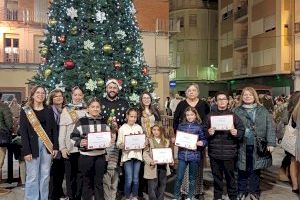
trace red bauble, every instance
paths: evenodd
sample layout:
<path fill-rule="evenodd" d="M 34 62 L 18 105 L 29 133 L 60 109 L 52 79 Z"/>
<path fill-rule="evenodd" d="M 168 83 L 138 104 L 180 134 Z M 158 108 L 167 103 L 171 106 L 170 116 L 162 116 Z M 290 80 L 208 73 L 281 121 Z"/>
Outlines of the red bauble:
<path fill-rule="evenodd" d="M 70 60 L 66 60 L 64 63 L 64 65 L 65 69 L 70 70 L 74 68 L 75 66 L 75 64 L 73 60 L 69 59 Z"/>
<path fill-rule="evenodd" d="M 122 65 L 121 64 L 119 61 L 113 61 L 114 68 L 117 70 L 120 70 Z"/>
<path fill-rule="evenodd" d="M 66 41 L 66 36 L 64 35 L 62 35 L 58 37 L 58 41 L 61 43 L 65 43 Z"/>
<path fill-rule="evenodd" d="M 144 75 L 148 75 L 149 74 L 149 70 L 148 66 L 144 66 L 142 69 L 142 74 Z"/>

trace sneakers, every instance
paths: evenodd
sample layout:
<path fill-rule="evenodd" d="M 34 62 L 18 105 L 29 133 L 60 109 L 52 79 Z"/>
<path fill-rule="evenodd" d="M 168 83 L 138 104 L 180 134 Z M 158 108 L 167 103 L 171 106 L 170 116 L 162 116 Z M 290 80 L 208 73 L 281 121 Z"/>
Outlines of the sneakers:
<path fill-rule="evenodd" d="M 239 195 L 238 193 L 237 200 L 245 200 L 246 199 L 246 195 L 242 193 L 240 193 Z"/>
<path fill-rule="evenodd" d="M 0 188 L 0 196 L 3 196 L 11 192 L 10 191 L 10 190 L 2 188 Z"/>
<path fill-rule="evenodd" d="M 250 200 L 259 200 L 260 198 L 260 196 L 256 194 L 250 194 Z"/>

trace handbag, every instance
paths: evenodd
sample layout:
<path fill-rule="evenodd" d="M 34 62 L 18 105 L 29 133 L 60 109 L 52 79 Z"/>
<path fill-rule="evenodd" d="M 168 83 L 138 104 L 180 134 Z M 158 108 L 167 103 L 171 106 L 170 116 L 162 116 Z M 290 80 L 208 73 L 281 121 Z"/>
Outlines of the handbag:
<path fill-rule="evenodd" d="M 280 145 L 284 150 L 288 152 L 294 156 L 295 156 L 296 139 L 297 137 L 296 133 L 296 129 L 292 127 L 292 120 L 290 117 L 288 125 L 285 126 L 284 133 L 282 140 L 280 144 Z"/>
<path fill-rule="evenodd" d="M 12 134 L 9 130 L 5 128 L 1 128 L 0 131 L 0 147 L 7 147 L 11 142 L 12 138 Z"/>
<path fill-rule="evenodd" d="M 245 110 L 246 114 L 246 118 L 250 121 L 250 127 L 254 135 L 255 142 L 256 146 L 256 152 L 259 157 L 267 157 L 271 156 L 271 153 L 268 151 L 267 146 L 268 142 L 263 138 L 258 136 L 256 132 L 255 124 L 253 120 L 247 112 Z"/>

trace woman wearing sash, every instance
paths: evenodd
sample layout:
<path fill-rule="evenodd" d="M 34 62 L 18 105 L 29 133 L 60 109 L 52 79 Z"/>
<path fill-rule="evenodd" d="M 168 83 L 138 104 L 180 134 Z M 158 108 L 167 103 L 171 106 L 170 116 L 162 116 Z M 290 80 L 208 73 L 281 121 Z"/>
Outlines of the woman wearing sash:
<path fill-rule="evenodd" d="M 77 147 L 75 147 L 71 141 L 70 136 L 74 129 L 76 123 L 78 119 L 86 115 L 85 107 L 83 101 L 84 95 L 81 89 L 77 86 L 71 90 L 72 94 L 71 93 L 72 99 L 72 103 L 68 104 L 63 110 L 60 117 L 59 144 L 59 149 L 62 153 L 62 155 L 65 160 L 65 166 L 66 184 L 67 194 L 70 200 L 73 200 L 77 198 L 80 199 L 81 193 L 76 194 L 77 188 L 81 186 L 77 180 L 78 172 L 78 164 L 79 152 Z"/>
<path fill-rule="evenodd" d="M 22 143 L 22 151 L 26 165 L 26 174 L 25 193 L 24 200 L 38 200 L 48 200 L 50 171 L 52 156 L 56 157 L 58 150 L 58 134 L 53 111 L 51 108 L 46 106 L 46 90 L 41 86 L 37 86 L 32 89 L 27 105 L 23 107 L 20 113 L 20 128 Z"/>
<path fill-rule="evenodd" d="M 65 196 L 63 190 L 62 185 L 64 178 L 65 171 L 64 168 L 64 158 L 63 160 L 60 150 L 57 156 L 53 158 L 53 161 L 51 167 L 50 174 L 49 195 L 49 199 L 52 200 L 59 200 L 59 199 L 64 197 Z M 48 97 L 48 104 L 52 109 L 54 113 L 54 116 L 57 127 L 57 131 L 59 131 L 60 116 L 63 108 L 65 105 L 65 98 L 62 90 L 60 89 L 55 89 L 50 92 L 50 93 Z"/>

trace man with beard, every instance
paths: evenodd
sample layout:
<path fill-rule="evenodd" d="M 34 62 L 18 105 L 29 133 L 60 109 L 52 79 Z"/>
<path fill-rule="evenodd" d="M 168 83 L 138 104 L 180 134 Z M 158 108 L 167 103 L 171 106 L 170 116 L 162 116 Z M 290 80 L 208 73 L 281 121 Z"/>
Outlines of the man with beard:
<path fill-rule="evenodd" d="M 128 110 L 129 106 L 128 102 L 125 99 L 119 98 L 118 94 L 122 87 L 116 79 L 109 79 L 106 83 L 106 93 L 107 93 L 106 97 L 101 100 L 102 106 L 102 114 L 104 122 L 111 127 L 113 143 L 111 147 L 106 149 L 107 151 L 108 164 L 107 165 L 107 171 L 104 177 L 103 186 L 104 184 L 104 196 L 105 200 L 114 200 L 118 198 L 116 198 L 119 179 L 120 168 L 119 155 L 119 150 L 116 146 L 115 142 L 117 137 L 118 129 L 125 121 L 126 111 Z"/>

